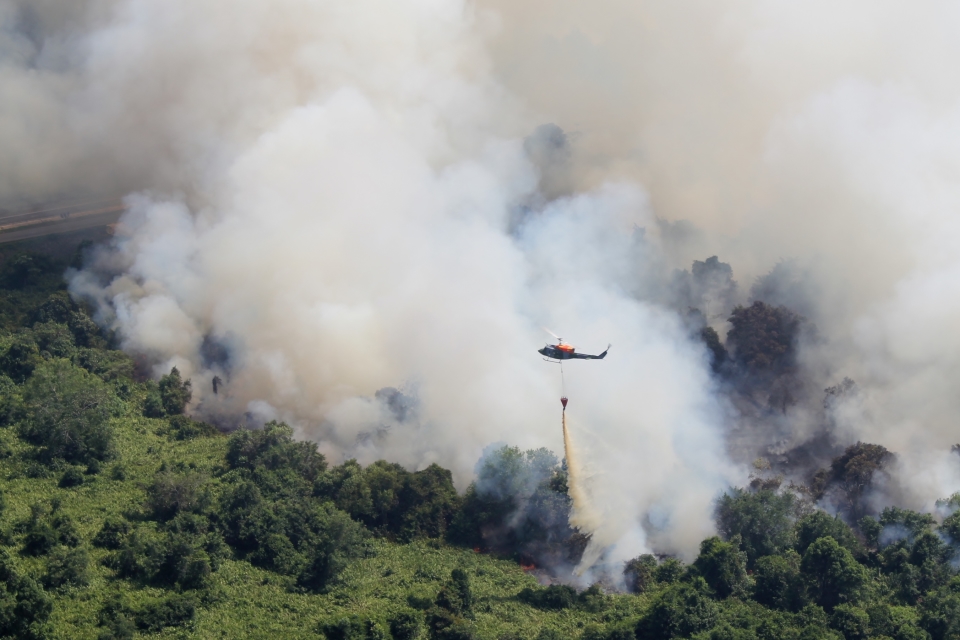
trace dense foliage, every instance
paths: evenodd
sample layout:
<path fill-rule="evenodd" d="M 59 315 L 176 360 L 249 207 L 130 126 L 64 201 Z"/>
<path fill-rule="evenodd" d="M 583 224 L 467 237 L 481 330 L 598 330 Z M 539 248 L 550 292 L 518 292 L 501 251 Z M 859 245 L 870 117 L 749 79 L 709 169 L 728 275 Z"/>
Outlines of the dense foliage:
<path fill-rule="evenodd" d="M 59 288 L 64 262 L 41 256 L 9 256 L 0 269 L 0 610 L 0 637 L 126 638 L 155 634 L 171 637 L 292 637 L 430 639 L 612 640 L 690 638 L 705 640 L 841 639 L 944 640 L 960 638 L 960 581 L 954 568 L 960 553 L 960 495 L 940 503 L 941 524 L 930 515 L 892 507 L 871 515 L 860 498 L 892 455 L 882 447 L 858 442 L 817 475 L 808 492 L 781 489 L 779 480 L 731 489 L 716 502 L 717 531 L 690 561 L 644 554 L 625 564 L 621 579 L 583 589 L 561 584 L 542 586 L 518 564 L 545 566 L 564 576 L 578 562 L 587 540 L 568 525 L 570 502 L 564 465 L 546 449 L 491 448 L 478 465 L 477 480 L 460 496 L 449 471 L 435 464 L 415 472 L 390 462 L 329 464 L 313 443 L 294 441 L 292 428 L 277 422 L 227 435 L 189 416 L 193 385 L 174 368 L 157 382 L 137 378 L 134 362 L 113 348 L 86 311 Z M 776 308 L 755 306 L 734 312 L 733 359 L 746 369 L 788 367 L 800 320 Z M 818 510 L 810 500 L 834 495 L 850 522 Z M 716 349 L 716 366 L 728 356 Z"/>

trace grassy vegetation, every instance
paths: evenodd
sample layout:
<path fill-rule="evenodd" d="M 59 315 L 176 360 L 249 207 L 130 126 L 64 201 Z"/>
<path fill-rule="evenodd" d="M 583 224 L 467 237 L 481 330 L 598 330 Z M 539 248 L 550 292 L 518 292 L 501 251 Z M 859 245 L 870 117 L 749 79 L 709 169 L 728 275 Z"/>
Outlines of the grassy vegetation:
<path fill-rule="evenodd" d="M 623 576 L 630 593 L 607 593 L 598 584 L 580 592 L 560 584 L 542 588 L 517 560 L 575 563 L 586 540 L 569 526 L 566 474 L 553 453 L 503 447 L 479 464 L 478 481 L 462 496 L 453 489 L 450 472 L 436 465 L 414 472 L 382 460 L 363 469 L 354 460 L 331 468 L 312 443 L 295 442 L 288 426 L 275 423 L 228 436 L 185 415 L 192 387 L 175 369 L 158 382 L 136 378 L 134 364 L 91 321 L 88 312 L 65 294 L 60 276 L 72 257 L 6 254 L 0 268 L 0 637 L 113 639 L 147 635 L 175 638 L 293 638 L 429 640 L 619 640 L 687 638 L 702 640 L 846 639 L 945 640 L 960 638 L 960 581 L 954 568 L 960 553 L 960 495 L 941 504 L 948 516 L 939 525 L 931 516 L 891 507 L 852 526 L 815 508 L 809 496 L 842 489 L 855 498 L 889 454 L 880 446 L 857 443 L 815 479 L 814 491 L 786 491 L 773 479 L 758 478 L 749 489 L 732 489 L 717 504 L 718 537 L 706 539 L 694 563 L 645 555 L 628 562 Z"/>
<path fill-rule="evenodd" d="M 535 637 L 542 625 L 557 629 L 565 637 L 575 637 L 586 622 L 605 619 L 612 613 L 584 617 L 579 611 L 541 612 L 515 600 L 519 590 L 536 585 L 536 580 L 523 572 L 517 564 L 432 541 L 418 541 L 404 546 L 376 539 L 366 556 L 349 565 L 338 583 L 326 594 L 291 593 L 290 579 L 237 560 L 227 560 L 213 575 L 211 606 L 201 608 L 192 622 L 184 628 L 168 628 L 158 635 L 165 637 L 233 638 L 246 637 L 316 638 L 319 622 L 354 615 L 386 622 L 397 611 L 408 607 L 408 595 L 431 601 L 454 568 L 469 570 L 476 599 L 476 625 L 481 637 L 497 637 L 510 630 L 524 637 Z M 10 428 L 0 434 L 12 455 L 0 462 L 0 487 L 8 503 L 2 519 L 8 529 L 29 520 L 31 504 L 59 502 L 59 511 L 73 519 L 83 540 L 91 542 L 107 517 L 138 513 L 146 498 L 146 489 L 163 461 L 211 475 L 226 453 L 226 436 L 176 442 L 165 435 L 167 421 L 127 415 L 115 419 L 118 459 L 76 488 L 61 489 L 55 473 L 46 478 L 27 477 L 29 447 L 19 442 Z M 133 609 L 163 595 L 163 589 L 140 586 L 128 581 L 114 579 L 115 572 L 102 564 L 109 552 L 90 546 L 92 576 L 89 585 L 58 592 L 50 618 L 52 638 L 97 638 L 99 633 L 97 614 L 109 598 L 120 592 Z M 44 569 L 44 559 L 24 557 L 18 560 L 24 570 L 40 577 Z M 624 603 L 615 609 L 625 615 L 633 613 L 632 596 L 623 596 Z M 114 479 L 114 469 L 123 468 L 124 480 Z M 17 554 L 16 543 L 9 548 Z"/>

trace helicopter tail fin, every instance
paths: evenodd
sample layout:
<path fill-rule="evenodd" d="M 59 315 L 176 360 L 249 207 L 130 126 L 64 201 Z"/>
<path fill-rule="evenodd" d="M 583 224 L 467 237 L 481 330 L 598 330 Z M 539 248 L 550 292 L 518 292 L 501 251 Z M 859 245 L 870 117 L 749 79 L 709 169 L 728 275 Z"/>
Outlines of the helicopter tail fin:
<path fill-rule="evenodd" d="M 605 358 L 608 352 L 612 345 L 608 344 L 607 348 L 600 354 L 597 357 L 597 359 L 601 359 Z"/>

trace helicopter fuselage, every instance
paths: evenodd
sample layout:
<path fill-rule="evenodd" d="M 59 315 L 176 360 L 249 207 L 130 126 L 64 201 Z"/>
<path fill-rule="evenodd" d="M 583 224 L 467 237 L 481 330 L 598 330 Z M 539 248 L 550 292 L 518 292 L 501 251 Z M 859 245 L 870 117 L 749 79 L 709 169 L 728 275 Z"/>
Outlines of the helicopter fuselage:
<path fill-rule="evenodd" d="M 565 344 L 553 345 L 548 345 L 537 351 L 543 356 L 547 358 L 560 361 L 574 359 L 603 359 L 607 354 L 609 348 L 598 355 L 576 353 L 573 347 Z"/>

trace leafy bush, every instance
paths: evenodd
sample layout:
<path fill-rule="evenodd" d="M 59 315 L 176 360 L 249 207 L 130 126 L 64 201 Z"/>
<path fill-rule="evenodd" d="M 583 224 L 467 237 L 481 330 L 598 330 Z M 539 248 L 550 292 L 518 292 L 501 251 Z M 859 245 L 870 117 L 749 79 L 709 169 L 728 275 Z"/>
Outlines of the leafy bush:
<path fill-rule="evenodd" d="M 24 439 L 40 448 L 41 459 L 48 461 L 57 458 L 76 463 L 107 459 L 112 453 L 114 436 L 110 421 L 114 398 L 105 384 L 96 377 L 64 360 L 54 359 L 39 365 L 25 386 L 23 396 L 25 419 L 21 426 L 21 434 Z"/>
<path fill-rule="evenodd" d="M 655 574 L 658 564 L 656 557 L 651 554 L 644 554 L 627 562 L 623 572 L 627 589 L 634 593 L 643 593 L 652 587 L 656 581 Z"/>
<path fill-rule="evenodd" d="M 795 530 L 796 536 L 795 548 L 802 556 L 813 542 L 824 537 L 831 537 L 849 551 L 859 554 L 861 550 L 860 545 L 852 531 L 839 517 L 831 516 L 822 511 L 817 511 L 802 518 L 797 522 Z"/>
<path fill-rule="evenodd" d="M 376 621 L 358 616 L 350 616 L 320 623 L 318 631 L 329 640 L 388 640 L 387 634 Z"/>
<path fill-rule="evenodd" d="M 100 530 L 93 539 L 93 545 L 110 550 L 120 549 L 127 535 L 131 532 L 132 528 L 129 522 L 121 518 L 111 516 L 106 519 Z"/>
<path fill-rule="evenodd" d="M 390 634 L 394 640 L 414 640 L 419 637 L 423 624 L 423 615 L 414 610 L 406 609 L 398 612 L 390 619 L 389 624 Z"/>
<path fill-rule="evenodd" d="M 367 533 L 361 526 L 349 518 L 345 513 L 325 505 L 311 508 L 304 521 L 302 529 L 296 533 L 301 551 L 308 562 L 298 578 L 298 584 L 308 590 L 319 591 L 326 589 L 345 567 L 348 561 L 361 553 Z"/>
<path fill-rule="evenodd" d="M 779 553 L 793 546 L 795 538 L 793 528 L 793 515 L 796 505 L 796 497 L 790 493 L 779 494 L 768 489 L 751 492 L 735 487 L 718 500 L 715 515 L 718 530 L 725 541 L 737 536 L 741 538 L 742 551 L 746 552 L 748 567 L 752 569 L 758 558 Z"/>
<path fill-rule="evenodd" d="M 214 426 L 201 421 L 197 421 L 183 415 L 175 415 L 170 417 L 168 423 L 170 436 L 176 440 L 190 440 L 195 438 L 216 436 L 220 433 Z"/>
<path fill-rule="evenodd" d="M 728 346 L 732 346 L 734 360 L 750 371 L 782 370 L 795 365 L 796 343 L 805 319 L 783 306 L 776 307 L 768 305 L 760 301 L 756 301 L 749 307 L 736 306 L 729 318 L 731 328 L 727 335 Z"/>
<path fill-rule="evenodd" d="M 765 556 L 757 560 L 754 576 L 755 583 L 754 592 L 754 599 L 762 605 L 782 610 L 796 611 L 806 604 L 804 587 L 800 573 L 800 556 L 794 550 L 789 550 L 782 555 L 772 556 Z"/>
<path fill-rule="evenodd" d="M 170 416 L 182 414 L 192 398 L 192 384 L 190 380 L 183 381 L 178 369 L 173 367 L 170 373 L 161 377 L 158 385 L 160 398 L 164 413 Z"/>
<path fill-rule="evenodd" d="M 734 543 L 723 542 L 719 537 L 711 537 L 701 542 L 699 555 L 693 564 L 693 566 L 719 598 L 725 598 L 735 594 L 742 594 L 746 592 L 748 585 L 748 580 L 746 566 L 746 554 L 740 551 L 735 544 L 739 542 L 739 537 L 734 537 Z"/>
<path fill-rule="evenodd" d="M 577 593 L 572 587 L 565 585 L 550 585 L 545 588 L 525 588 L 517 596 L 520 601 L 539 609 L 550 610 L 560 610 L 572 607 L 577 603 Z"/>
<path fill-rule="evenodd" d="M 173 594 L 164 598 L 158 599 L 148 603 L 141 610 L 135 614 L 136 627 L 149 632 L 158 632 L 167 627 L 179 627 L 194 619 L 198 603 L 196 597 L 191 594 Z"/>
<path fill-rule="evenodd" d="M 22 332 L 15 336 L 13 341 L 2 356 L 0 356 L 0 371 L 17 383 L 22 383 L 28 379 L 36 368 L 42 361 L 37 345 L 30 333 Z"/>
<path fill-rule="evenodd" d="M 222 552 L 222 542 L 217 534 L 212 532 L 190 533 L 175 530 L 158 532 L 141 527 L 135 529 L 123 540 L 118 549 L 109 556 L 107 561 L 121 576 L 140 580 L 147 583 L 177 587 L 181 589 L 201 589 L 206 587 L 209 576 L 214 571 Z"/>
<path fill-rule="evenodd" d="M 0 373 L 0 426 L 6 426 L 13 420 L 15 412 L 19 407 L 21 402 L 19 389 L 12 379 L 6 374 Z"/>
<path fill-rule="evenodd" d="M 43 579 L 44 585 L 48 588 L 57 588 L 73 586 L 83 586 L 89 583 L 90 576 L 89 571 L 90 561 L 89 556 L 84 548 L 69 549 L 65 547 L 57 547 L 48 559 L 46 572 Z"/>
<path fill-rule="evenodd" d="M 800 568 L 806 582 L 809 595 L 813 601 L 828 611 L 832 611 L 838 604 L 856 602 L 860 598 L 861 592 L 867 581 L 864 569 L 853 557 L 849 550 L 841 546 L 831 536 L 818 539 L 809 546 L 803 556 Z"/>
<path fill-rule="evenodd" d="M 273 421 L 266 424 L 262 430 L 238 430 L 230 437 L 226 458 L 228 465 L 233 469 L 246 469 L 251 471 L 259 469 L 274 471 L 287 470 L 312 482 L 326 469 L 326 459 L 317 451 L 315 443 L 293 441 L 293 429 L 283 423 Z"/>
<path fill-rule="evenodd" d="M 867 640 L 870 634 L 870 619 L 866 611 L 860 608 L 847 604 L 841 604 L 835 607 L 830 619 L 830 627 L 841 633 L 846 640 Z"/>
<path fill-rule="evenodd" d="M 655 578 L 658 583 L 670 584 L 678 582 L 681 578 L 686 570 L 682 561 L 676 558 L 668 557 L 663 560 L 657 568 L 655 572 Z"/>
<path fill-rule="evenodd" d="M 666 588 L 658 597 L 648 611 L 640 620 L 635 631 L 636 637 L 654 640 L 668 640 L 672 638 L 683 638 L 711 628 L 716 623 L 719 611 L 715 602 L 701 591 L 691 584 L 682 583 Z"/>
<path fill-rule="evenodd" d="M 858 442 L 849 447 L 839 456 L 833 459 L 829 468 L 819 471 L 814 477 L 811 487 L 815 499 L 819 500 L 832 488 L 836 488 L 846 508 L 857 518 L 864 516 L 863 495 L 870 489 L 875 474 L 882 471 L 894 457 L 884 446 Z"/>
<path fill-rule="evenodd" d="M 40 638 L 44 636 L 44 624 L 49 617 L 52 610 L 52 602 L 40 585 L 30 578 L 17 571 L 12 558 L 6 550 L 0 549 L 0 636 L 25 639 Z"/>
<path fill-rule="evenodd" d="M 84 482 L 84 474 L 76 467 L 71 466 L 64 472 L 59 481 L 58 486 L 62 488 L 70 488 L 82 485 Z"/>
<path fill-rule="evenodd" d="M 136 626 L 133 616 L 133 612 L 125 606 L 121 598 L 115 594 L 104 603 L 98 615 L 98 622 L 101 629 L 97 640 L 132 640 L 136 631 Z"/>
<path fill-rule="evenodd" d="M 451 524 L 448 538 L 455 543 L 505 552 L 522 551 L 531 557 L 546 556 L 546 563 L 576 562 L 582 550 L 577 534 L 569 525 L 571 502 L 567 494 L 566 477 L 556 457 L 545 448 L 522 452 L 519 448 L 504 446 L 485 453 L 478 466 L 478 479 L 469 487 Z"/>
<path fill-rule="evenodd" d="M 198 474 L 176 474 L 169 471 L 157 473 L 152 484 L 148 487 L 147 494 L 146 507 L 153 518 L 163 521 L 171 519 L 180 513 L 199 512 L 207 508 L 211 502 L 210 494 L 206 486 L 206 479 Z"/>
<path fill-rule="evenodd" d="M 314 495 L 332 500 L 337 506 L 368 527 L 384 535 L 402 540 L 409 540 L 426 537 L 443 537 L 460 503 L 449 471 L 434 464 L 421 471 L 411 473 L 398 464 L 377 461 L 364 469 L 352 459 L 342 465 L 332 468 L 318 478 L 314 488 Z"/>
<path fill-rule="evenodd" d="M 74 356 L 76 349 L 73 334 L 66 325 L 54 322 L 48 322 L 34 324 L 33 331 L 34 339 L 43 357 L 50 357 L 70 359 Z"/>

